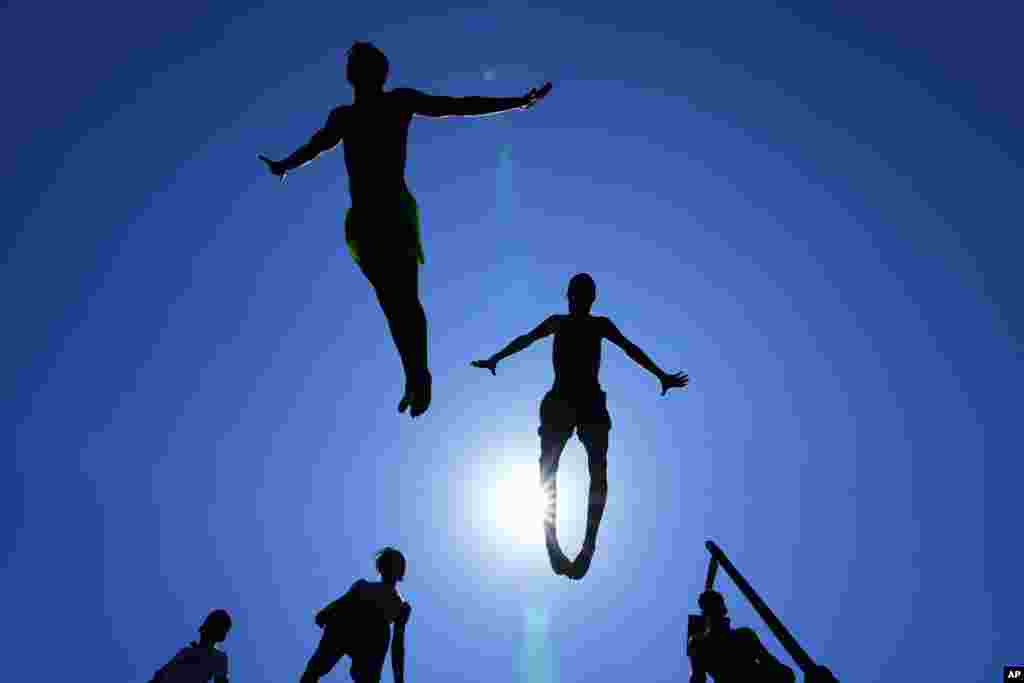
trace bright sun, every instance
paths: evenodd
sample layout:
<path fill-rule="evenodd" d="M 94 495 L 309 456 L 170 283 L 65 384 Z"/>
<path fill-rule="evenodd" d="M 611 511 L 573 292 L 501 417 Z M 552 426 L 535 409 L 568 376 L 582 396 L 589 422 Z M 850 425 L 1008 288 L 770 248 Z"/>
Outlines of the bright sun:
<path fill-rule="evenodd" d="M 537 465 L 517 464 L 507 466 L 497 480 L 491 496 L 492 516 L 498 527 L 509 539 L 525 543 L 541 543 L 543 538 L 542 520 L 544 512 L 545 497 L 540 490 L 538 469 Z"/>

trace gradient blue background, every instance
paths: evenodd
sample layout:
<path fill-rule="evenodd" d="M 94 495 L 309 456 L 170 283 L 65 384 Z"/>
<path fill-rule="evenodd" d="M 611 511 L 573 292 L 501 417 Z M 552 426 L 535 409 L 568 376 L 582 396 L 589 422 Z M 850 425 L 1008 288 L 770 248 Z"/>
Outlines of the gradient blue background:
<path fill-rule="evenodd" d="M 403 591 L 414 606 L 407 659 L 408 681 L 683 681 L 690 672 L 681 641 L 706 569 L 705 538 L 716 538 L 812 655 L 847 681 L 995 681 L 1005 663 L 1022 661 L 1019 539 L 1021 334 L 1021 49 L 1013 4 L 860 3 L 845 10 L 746 3 L 464 5 L 292 3 L 249 9 L 218 3 L 9 4 L 0 11 L 6 162 L 3 205 L 4 417 L 13 438 L 0 477 L 4 666 L 7 679 L 143 681 L 190 637 L 208 609 L 225 606 L 236 619 L 227 644 L 234 681 L 295 681 L 318 638 L 311 614 L 372 569 L 372 552 L 385 543 L 402 547 L 411 562 Z M 340 225 L 349 201 L 341 156 L 336 151 L 277 184 L 255 157 L 292 152 L 350 92 L 342 79 L 343 50 L 355 39 L 372 39 L 392 58 L 392 82 L 440 94 L 516 96 L 548 79 L 556 89 L 538 109 L 496 118 L 413 122 L 408 180 L 421 205 L 428 260 L 421 279 L 429 321 L 436 399 L 421 421 L 396 416 L 401 370 L 372 293 L 344 251 Z M 550 381 L 549 341 L 504 362 L 496 378 L 468 366 L 563 307 L 565 282 L 577 270 L 591 271 L 600 287 L 596 306 L 666 369 L 690 371 L 692 388 L 659 398 L 656 381 L 610 346 L 602 373 L 612 416 L 609 505 L 592 572 L 578 585 L 551 575 L 541 542 L 518 542 L 493 508 L 495 482 L 537 461 L 537 403 Z M 572 555 L 582 538 L 586 462 L 575 439 L 564 456 L 562 537 Z M 735 622 L 751 624 L 776 654 L 782 649 L 723 576 Z"/>

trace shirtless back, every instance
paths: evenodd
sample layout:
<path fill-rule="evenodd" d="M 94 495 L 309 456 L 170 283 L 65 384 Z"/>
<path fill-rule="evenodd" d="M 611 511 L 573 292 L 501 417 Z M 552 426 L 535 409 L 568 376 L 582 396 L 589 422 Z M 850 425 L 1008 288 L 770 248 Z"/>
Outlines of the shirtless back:
<path fill-rule="evenodd" d="M 394 205 L 395 198 L 403 191 L 407 191 L 404 174 L 406 165 L 408 132 L 413 115 L 413 91 L 409 89 L 397 89 L 362 99 L 353 104 L 339 107 L 332 112 L 328 120 L 328 126 L 338 125 L 344 136 L 344 155 L 353 207 L 369 207 L 382 208 Z"/>
<path fill-rule="evenodd" d="M 554 381 L 551 392 L 559 395 L 570 396 L 593 394 L 601 391 L 599 376 L 601 357 L 601 341 L 606 336 L 609 322 L 607 318 L 587 315 L 556 315 L 549 318 L 554 334 L 552 349 L 552 360 L 554 372 Z"/>

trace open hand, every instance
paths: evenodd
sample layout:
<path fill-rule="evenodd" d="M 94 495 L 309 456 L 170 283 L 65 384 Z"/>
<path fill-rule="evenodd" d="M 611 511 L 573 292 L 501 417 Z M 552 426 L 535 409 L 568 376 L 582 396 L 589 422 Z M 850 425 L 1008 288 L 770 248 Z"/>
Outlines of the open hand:
<path fill-rule="evenodd" d="M 493 360 L 479 360 L 471 362 L 471 366 L 479 368 L 491 370 L 492 375 L 496 375 L 496 369 L 497 361 Z"/>
<path fill-rule="evenodd" d="M 547 96 L 553 87 L 551 82 L 546 82 L 539 90 L 534 88 L 529 91 L 525 97 L 526 102 L 525 106 L 526 110 L 532 107 L 543 98 Z"/>
<path fill-rule="evenodd" d="M 680 372 L 675 374 L 666 374 L 661 377 L 662 397 L 672 388 L 684 388 L 688 385 L 689 379 L 688 375 L 684 372 Z"/>
<path fill-rule="evenodd" d="M 273 175 L 278 176 L 281 180 L 283 182 L 287 173 L 281 162 L 275 161 L 263 155 L 258 155 L 261 160 L 266 164 L 269 170 Z"/>

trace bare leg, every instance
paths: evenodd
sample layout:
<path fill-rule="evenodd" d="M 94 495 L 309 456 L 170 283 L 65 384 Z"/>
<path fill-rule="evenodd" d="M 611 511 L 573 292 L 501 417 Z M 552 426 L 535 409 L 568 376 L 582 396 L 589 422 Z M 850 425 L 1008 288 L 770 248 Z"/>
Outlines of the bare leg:
<path fill-rule="evenodd" d="M 553 571 L 557 575 L 565 575 L 571 565 L 561 549 L 557 537 L 557 473 L 560 457 L 571 433 L 552 433 L 542 430 L 541 436 L 540 483 L 544 495 L 545 507 L 543 520 L 546 546 Z"/>
<path fill-rule="evenodd" d="M 581 425 L 577 430 L 588 456 L 590 486 L 588 494 L 587 528 L 583 546 L 573 565 L 570 578 L 580 579 L 587 573 L 595 550 L 598 531 L 605 507 L 608 493 L 607 474 L 608 427 L 604 425 Z"/>
<path fill-rule="evenodd" d="M 327 675 L 344 655 L 344 651 L 337 639 L 331 637 L 326 631 L 316 650 L 310 659 L 305 670 L 300 679 L 300 683 L 317 683 L 321 677 Z"/>
<path fill-rule="evenodd" d="M 389 329 L 401 359 L 406 380 L 405 394 L 399 406 L 400 412 L 412 405 L 411 416 L 415 417 L 425 412 L 430 404 L 431 383 L 427 360 L 427 323 L 425 313 L 418 295 L 418 264 L 414 261 L 399 263 L 392 260 L 385 265 L 377 255 L 369 255 L 363 258 L 362 269 L 373 286 L 388 323 Z"/>

